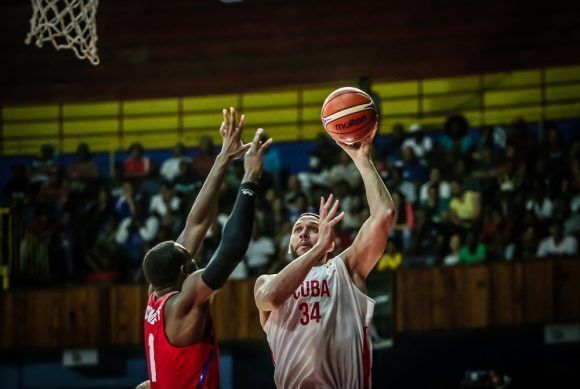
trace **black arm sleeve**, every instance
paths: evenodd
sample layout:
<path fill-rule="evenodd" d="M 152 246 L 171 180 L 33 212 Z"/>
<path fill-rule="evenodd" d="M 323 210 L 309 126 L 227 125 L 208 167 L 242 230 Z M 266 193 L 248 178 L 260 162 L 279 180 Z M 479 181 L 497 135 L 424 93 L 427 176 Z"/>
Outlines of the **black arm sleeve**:
<path fill-rule="evenodd" d="M 253 227 L 257 189 L 257 185 L 251 182 L 244 182 L 240 187 L 237 198 L 230 216 L 224 227 L 220 243 L 216 251 L 201 276 L 203 280 L 211 289 L 216 290 L 220 289 L 225 283 L 237 265 L 244 257 L 246 253 L 252 233 Z"/>

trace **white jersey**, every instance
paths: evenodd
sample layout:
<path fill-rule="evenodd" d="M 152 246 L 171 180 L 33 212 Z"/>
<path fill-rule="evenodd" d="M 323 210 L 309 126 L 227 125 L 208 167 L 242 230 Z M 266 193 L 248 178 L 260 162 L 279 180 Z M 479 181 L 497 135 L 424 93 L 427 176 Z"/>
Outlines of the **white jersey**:
<path fill-rule="evenodd" d="M 277 309 L 272 311 L 264 327 L 273 356 L 275 367 L 274 379 L 278 388 L 288 389 L 303 388 L 342 388 L 353 389 L 370 387 L 371 359 L 371 343 L 369 329 L 374 308 L 374 301 L 359 290 L 353 282 L 341 257 L 335 257 L 323 265 L 312 268 L 299 288 Z"/>

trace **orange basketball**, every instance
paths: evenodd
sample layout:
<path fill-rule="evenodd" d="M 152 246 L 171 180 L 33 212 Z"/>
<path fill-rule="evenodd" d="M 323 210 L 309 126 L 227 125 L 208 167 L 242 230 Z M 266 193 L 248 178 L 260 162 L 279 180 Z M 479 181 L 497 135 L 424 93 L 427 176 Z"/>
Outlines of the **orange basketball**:
<path fill-rule="evenodd" d="M 331 137 L 336 140 L 344 143 L 351 144 L 361 141 L 370 135 L 378 119 L 377 113 L 374 103 L 369 95 L 365 92 L 359 89 L 351 87 L 343 87 L 332 92 L 326 99 L 322 107 L 322 111 L 321 115 L 323 124 L 326 130 Z"/>

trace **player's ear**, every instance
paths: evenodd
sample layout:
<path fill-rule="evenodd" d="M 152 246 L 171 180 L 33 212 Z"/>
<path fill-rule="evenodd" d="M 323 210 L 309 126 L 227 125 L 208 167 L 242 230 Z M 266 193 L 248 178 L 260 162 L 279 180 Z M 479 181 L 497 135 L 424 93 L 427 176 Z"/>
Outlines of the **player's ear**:
<path fill-rule="evenodd" d="M 329 253 L 333 251 L 334 251 L 335 247 L 335 243 L 333 240 L 332 243 L 330 245 L 328 250 L 326 251 Z"/>

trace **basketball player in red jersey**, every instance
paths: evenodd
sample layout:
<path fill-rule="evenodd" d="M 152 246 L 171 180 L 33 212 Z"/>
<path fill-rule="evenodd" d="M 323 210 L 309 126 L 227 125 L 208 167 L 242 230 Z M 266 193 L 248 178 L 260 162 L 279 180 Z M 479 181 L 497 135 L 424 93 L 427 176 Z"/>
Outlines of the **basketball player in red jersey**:
<path fill-rule="evenodd" d="M 238 263 L 243 259 L 250 240 L 254 215 L 254 206 L 258 182 L 263 170 L 263 156 L 273 140 L 268 140 L 262 144 L 259 140 L 262 130 L 258 129 L 251 144 L 244 145 L 240 140 L 245 118 L 242 116 L 237 127 L 235 110 L 231 108 L 229 113 L 224 109 L 224 121 L 220 129 L 223 140 L 222 148 L 188 216 L 184 230 L 176 242 L 166 241 L 155 246 L 145 255 L 143 266 L 145 276 L 150 284 L 149 291 L 150 295 L 145 316 L 144 331 L 149 380 L 140 384 L 137 388 L 219 388 L 219 355 L 210 312 L 209 301 L 216 291 L 221 288 Z M 217 208 L 218 193 L 229 162 L 245 153 L 244 164 L 245 173 L 231 215 L 224 227 L 221 242 L 206 268 L 198 270 L 192 255 L 197 252 L 208 229 L 214 212 Z"/>
<path fill-rule="evenodd" d="M 338 201 L 332 204 L 333 196 L 321 199 L 320 215 L 309 213 L 300 216 L 293 227 L 289 249 L 295 259 L 277 274 L 259 276 L 254 289 L 255 300 L 260 313 L 260 320 L 271 348 L 275 365 L 274 380 L 278 388 L 343 388 L 353 389 L 370 387 L 371 355 L 369 328 L 375 302 L 366 295 L 366 277 L 373 268 L 386 247 L 388 233 L 396 217 L 392 198 L 372 163 L 370 151 L 375 129 L 370 136 L 356 145 L 338 144 L 352 158 L 362 177 L 371 214 L 361 228 L 351 246 L 337 256 L 329 260 L 328 255 L 334 248 L 333 226 L 342 219 L 343 213 L 336 216 Z"/>

